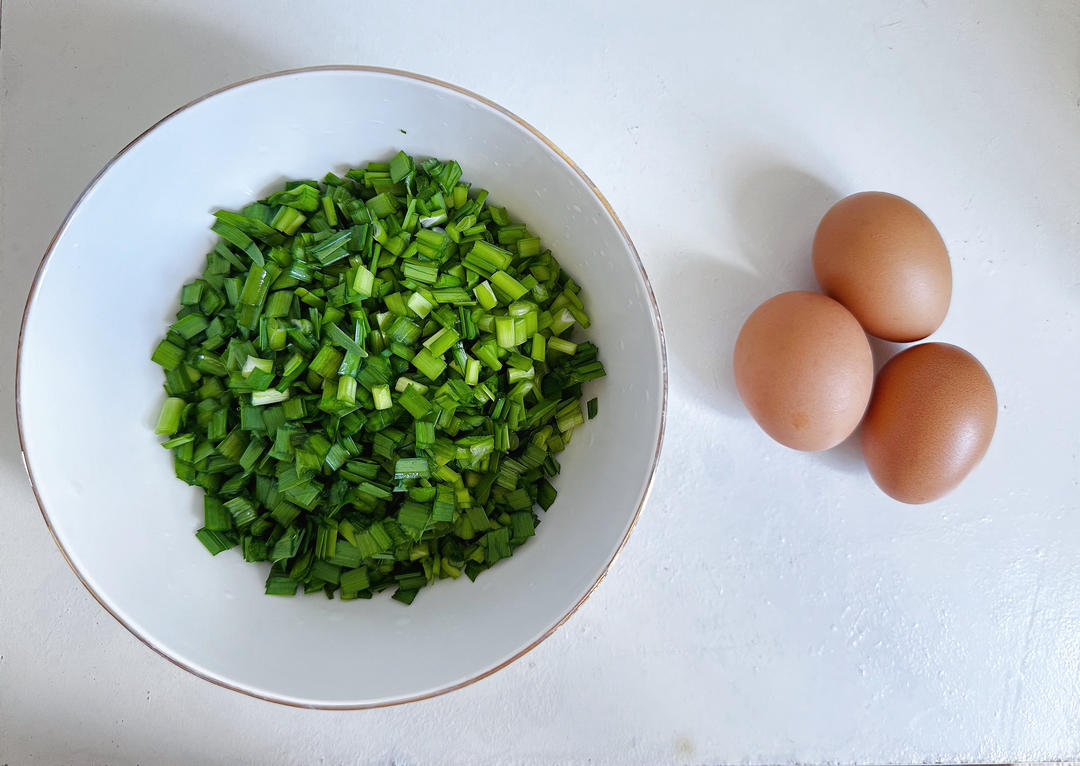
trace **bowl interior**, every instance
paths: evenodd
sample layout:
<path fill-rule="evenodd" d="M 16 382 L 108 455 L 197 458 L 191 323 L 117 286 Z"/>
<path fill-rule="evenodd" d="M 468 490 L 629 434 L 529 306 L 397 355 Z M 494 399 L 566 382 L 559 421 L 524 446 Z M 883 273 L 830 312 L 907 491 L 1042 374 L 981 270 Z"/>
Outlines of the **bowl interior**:
<path fill-rule="evenodd" d="M 500 666 L 551 631 L 594 586 L 622 542 L 646 494 L 660 443 L 666 379 L 658 317 L 639 263 L 625 234 L 585 178 L 537 134 L 506 113 L 450 86 L 386 71 L 333 69 L 281 74 L 228 89 L 181 110 L 139 139 L 111 165 L 81 199 L 56 240 L 37 280 L 24 323 L 19 365 L 19 414 L 25 454 L 42 507 L 67 557 L 96 597 L 141 639 L 190 670 L 243 691 L 292 704 L 348 707 L 400 701 L 446 690 Z M 314 177 L 390 155 L 400 148 L 420 156 L 458 159 L 470 181 L 531 226 L 581 285 L 608 377 L 586 390 L 600 399 L 599 416 L 579 431 L 561 458 L 558 501 L 543 517 L 535 538 L 472 584 L 465 579 L 425 589 L 409 609 L 384 597 L 347 603 L 314 596 L 289 599 L 262 596 L 265 566 L 244 563 L 235 549 L 211 558 L 192 535 L 201 522 L 202 491 L 180 483 L 151 429 L 163 397 L 161 371 L 148 357 L 178 308 L 178 288 L 201 272 L 204 254 L 212 247 L 211 212 L 219 207 L 239 208 L 290 178 Z"/>

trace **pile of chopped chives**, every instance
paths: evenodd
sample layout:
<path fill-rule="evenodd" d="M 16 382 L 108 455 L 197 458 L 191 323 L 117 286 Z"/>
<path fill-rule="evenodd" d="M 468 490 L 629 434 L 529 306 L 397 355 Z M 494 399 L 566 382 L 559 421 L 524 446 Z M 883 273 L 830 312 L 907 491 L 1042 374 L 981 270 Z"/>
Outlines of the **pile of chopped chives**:
<path fill-rule="evenodd" d="M 575 327 L 589 327 L 579 288 L 535 235 L 462 180 L 458 162 L 429 159 L 419 163 L 401 151 L 390 160 L 315 181 L 298 181 L 239 212 L 219 211 L 212 229 L 219 237 L 201 278 L 183 286 L 177 318 L 151 357 L 164 368 L 166 398 L 156 428 L 173 454 L 176 476 L 205 490 L 204 523 L 195 535 L 213 555 L 237 546 L 246 561 L 271 563 L 265 591 L 275 596 L 318 591 L 350 601 L 394 587 L 394 598 L 407 604 L 436 578 L 475 577 L 532 537 L 539 519 L 534 506 L 548 510 L 557 495 L 549 479 L 560 471 L 556 457 L 583 421 L 582 384 L 605 375 L 593 343 L 570 340 Z M 586 402 L 589 419 L 597 415 L 596 399 Z"/>

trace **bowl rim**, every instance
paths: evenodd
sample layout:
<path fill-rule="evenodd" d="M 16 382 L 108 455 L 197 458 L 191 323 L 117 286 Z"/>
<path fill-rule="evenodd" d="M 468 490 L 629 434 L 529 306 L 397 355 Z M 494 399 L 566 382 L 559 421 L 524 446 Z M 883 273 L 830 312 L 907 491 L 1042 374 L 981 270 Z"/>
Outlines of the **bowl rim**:
<path fill-rule="evenodd" d="M 54 543 L 77 578 L 99 605 L 143 644 L 174 665 L 203 680 L 247 696 L 294 708 L 332 710 L 360 710 L 390 707 L 437 697 L 473 684 L 503 669 L 529 652 L 550 636 L 572 616 L 597 588 L 624 547 L 651 493 L 663 442 L 667 416 L 669 376 L 665 333 L 654 291 L 632 239 L 610 204 L 587 174 L 564 152 L 531 124 L 493 101 L 467 89 L 439 79 L 399 69 L 365 65 L 318 65 L 275 71 L 240 80 L 211 91 L 188 102 L 165 115 L 136 136 L 110 159 L 79 194 L 49 242 L 34 275 L 22 314 L 17 344 L 15 394 L 16 424 L 22 461 L 37 504 Z M 327 71 L 359 72 L 415 81 L 447 90 L 490 108 L 511 120 L 549 148 L 580 178 L 602 206 L 627 245 L 645 287 L 660 346 L 661 376 L 661 406 L 659 428 L 644 490 L 630 524 L 611 557 L 587 591 L 548 629 L 510 657 L 471 677 L 435 690 L 387 701 L 356 704 L 305 704 L 268 693 L 259 693 L 201 671 L 172 656 L 151 637 L 142 634 L 105 603 L 72 560 L 57 535 L 36 484 L 24 440 L 21 397 L 22 351 L 26 323 L 46 266 L 57 244 L 86 197 L 117 162 L 157 128 L 192 107 L 225 92 L 260 81 L 306 73 Z"/>

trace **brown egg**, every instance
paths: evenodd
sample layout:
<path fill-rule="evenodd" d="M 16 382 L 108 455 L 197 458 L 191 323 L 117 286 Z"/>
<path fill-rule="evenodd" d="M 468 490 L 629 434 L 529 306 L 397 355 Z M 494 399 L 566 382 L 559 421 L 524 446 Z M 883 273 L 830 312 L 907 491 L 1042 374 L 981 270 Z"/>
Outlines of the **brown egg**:
<path fill-rule="evenodd" d="M 987 372 L 975 357 L 959 347 L 941 343 L 929 343 L 907 349 L 891 359 L 880 371 L 863 425 L 862 450 L 871 474 L 878 485 L 893 498 L 908 503 L 923 503 L 935 500 L 953 489 L 969 474 L 986 452 L 996 426 L 997 404 L 995 388 Z"/>
<path fill-rule="evenodd" d="M 734 375 L 740 396 L 759 425 L 776 441 L 797 450 L 816 451 L 831 448 L 851 434 L 858 424 L 867 406 L 873 383 L 873 362 L 868 340 L 855 318 L 839 303 L 820 294 L 808 292 L 788 292 L 774 297 L 759 306 L 744 323 L 737 340 L 734 353 Z"/>
<path fill-rule="evenodd" d="M 817 280 L 825 292 L 848 308 L 871 335 L 895 342 L 909 342 L 925 338 L 937 329 L 945 318 L 951 299 L 951 268 L 946 247 L 934 224 L 917 206 L 898 196 L 882 192 L 861 192 L 839 201 L 824 216 L 817 229 L 813 244 L 813 266 Z"/>

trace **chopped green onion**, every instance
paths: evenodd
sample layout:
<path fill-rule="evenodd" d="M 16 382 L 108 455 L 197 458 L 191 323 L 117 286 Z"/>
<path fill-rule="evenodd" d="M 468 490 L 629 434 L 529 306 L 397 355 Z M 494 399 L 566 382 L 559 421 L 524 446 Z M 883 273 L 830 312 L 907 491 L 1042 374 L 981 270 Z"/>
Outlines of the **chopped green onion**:
<path fill-rule="evenodd" d="M 436 380 L 446 367 L 446 363 L 440 358 L 432 354 L 431 350 L 427 348 L 421 348 L 414 356 L 412 360 L 413 366 L 431 380 Z"/>
<path fill-rule="evenodd" d="M 161 446 L 167 449 L 172 449 L 193 443 L 195 439 L 195 434 L 187 433 L 185 434 L 181 434 L 163 442 Z"/>
<path fill-rule="evenodd" d="M 289 398 L 289 390 L 282 392 L 275 389 L 270 389 L 262 391 L 254 391 L 252 394 L 252 404 L 258 406 L 281 403 Z"/>
<path fill-rule="evenodd" d="M 474 288 L 474 293 L 477 301 L 485 310 L 489 310 L 498 306 L 498 300 L 489 282 L 483 281 Z"/>
<path fill-rule="evenodd" d="M 219 217 L 211 229 L 225 240 L 247 254 L 253 263 L 260 266 L 264 265 L 264 256 L 256 244 L 242 231 Z"/>
<path fill-rule="evenodd" d="M 283 206 L 278 211 L 270 223 L 273 228 L 285 234 L 290 236 L 296 233 L 299 228 L 304 224 L 307 219 L 301 212 L 292 208 Z"/>
<path fill-rule="evenodd" d="M 500 316 L 495 318 L 496 341 L 501 348 L 511 349 L 517 347 L 514 318 L 507 316 Z"/>
<path fill-rule="evenodd" d="M 576 353 L 577 349 L 577 344 L 565 340 L 559 337 L 553 336 L 547 341 L 547 348 L 562 353 L 572 355 Z"/>
<path fill-rule="evenodd" d="M 454 329 L 447 327 L 443 327 L 425 341 L 423 345 L 434 355 L 441 356 L 460 340 L 460 336 Z"/>
<path fill-rule="evenodd" d="M 185 355 L 184 349 L 167 340 L 161 340 L 150 359 L 168 370 L 174 369 L 182 363 Z"/>
<path fill-rule="evenodd" d="M 205 528 L 202 528 L 195 533 L 196 538 L 201 542 L 212 555 L 215 555 L 236 546 L 236 542 L 226 533 Z"/>
<path fill-rule="evenodd" d="M 391 408 L 393 404 L 388 384 L 374 386 L 371 391 L 375 409 L 380 410 L 387 410 Z"/>
<path fill-rule="evenodd" d="M 511 253 L 483 240 L 478 240 L 463 260 L 463 266 L 481 274 L 486 277 L 490 277 L 494 272 L 503 270 L 509 267 L 513 258 Z"/>
<path fill-rule="evenodd" d="M 173 435 L 180 427 L 181 416 L 186 405 L 184 399 L 176 397 L 168 397 L 163 403 L 155 429 L 155 434 L 164 435 Z"/>
<path fill-rule="evenodd" d="M 430 412 L 432 405 L 418 388 L 414 385 L 408 385 L 400 395 L 398 401 L 413 417 L 418 419 L 423 417 Z"/>
<path fill-rule="evenodd" d="M 395 482 L 402 479 L 423 478 L 427 478 L 430 474 L 430 470 L 427 458 L 399 458 L 395 465 L 394 476 Z"/>
<path fill-rule="evenodd" d="M 515 301 L 525 295 L 529 291 L 522 284 L 504 271 L 499 270 L 493 273 L 490 278 L 493 286 L 508 296 L 511 301 Z"/>
<path fill-rule="evenodd" d="M 408 604 L 434 579 L 478 576 L 536 533 L 535 505 L 547 510 L 555 500 L 556 457 L 584 422 L 582 385 L 606 374 L 593 343 L 572 341 L 572 328 L 590 325 L 580 289 L 527 227 L 487 201 L 488 193 L 462 182 L 459 164 L 397 153 L 387 163 L 374 163 L 317 181 L 296 181 L 239 212 L 217 211 L 212 229 L 219 236 L 202 275 L 180 289 L 180 311 L 150 358 L 164 369 L 166 396 L 155 427 L 180 479 L 205 490 L 202 525 L 195 535 L 212 555 L 236 546 L 244 559 L 269 568 L 264 591 L 270 595 L 322 592 L 353 601 L 393 588 L 395 600 Z M 589 420 L 598 412 L 594 397 L 585 404 Z"/>

